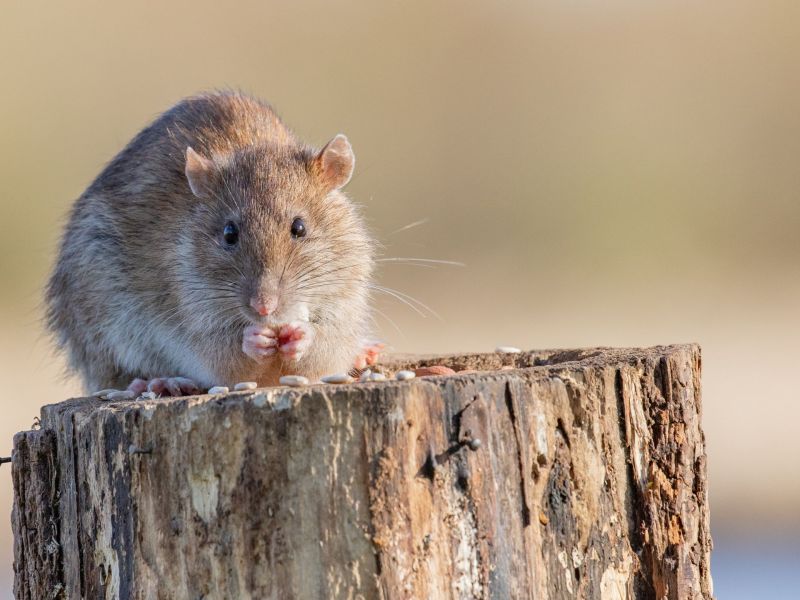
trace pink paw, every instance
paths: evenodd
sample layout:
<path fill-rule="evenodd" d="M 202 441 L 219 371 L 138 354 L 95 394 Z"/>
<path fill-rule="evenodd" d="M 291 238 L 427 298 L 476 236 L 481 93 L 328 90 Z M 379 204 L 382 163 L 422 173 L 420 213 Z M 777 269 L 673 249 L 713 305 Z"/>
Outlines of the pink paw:
<path fill-rule="evenodd" d="M 179 396 L 197 394 L 201 392 L 200 388 L 195 382 L 190 379 L 181 377 L 163 377 L 147 380 L 138 378 L 133 380 L 127 389 L 135 393 L 137 396 L 146 391 L 153 392 L 158 395 L 162 395 Z"/>
<path fill-rule="evenodd" d="M 278 348 L 283 358 L 295 361 L 299 360 L 310 347 L 314 336 L 314 331 L 310 323 L 303 321 L 297 321 L 281 327 L 278 333 Z"/>
<path fill-rule="evenodd" d="M 369 342 L 364 345 L 361 352 L 355 359 L 354 367 L 359 370 L 362 370 L 369 366 L 376 364 L 380 354 L 385 347 L 385 344 L 380 342 Z"/>
<path fill-rule="evenodd" d="M 276 353 L 278 342 L 276 334 L 271 328 L 263 326 L 251 325 L 244 330 L 242 349 L 246 355 L 258 361 L 260 361 Z"/>

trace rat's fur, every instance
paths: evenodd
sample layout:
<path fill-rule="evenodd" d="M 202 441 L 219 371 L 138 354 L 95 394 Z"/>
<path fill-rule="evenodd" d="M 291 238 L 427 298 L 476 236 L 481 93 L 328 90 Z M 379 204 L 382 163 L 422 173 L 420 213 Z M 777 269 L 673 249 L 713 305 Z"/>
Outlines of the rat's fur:
<path fill-rule="evenodd" d="M 295 373 L 313 378 L 350 369 L 366 334 L 368 288 L 373 266 L 373 244 L 355 207 L 326 177 L 320 154 L 296 139 L 266 103 L 238 93 L 212 93 L 184 99 L 141 132 L 121 151 L 75 203 L 62 239 L 58 259 L 46 290 L 47 321 L 71 367 L 81 375 L 87 390 L 126 387 L 133 379 L 183 375 L 206 387 L 251 379 L 263 385 L 275 384 L 280 374 Z M 276 356 L 259 362 L 243 354 L 242 330 L 249 324 L 277 325 L 291 320 L 304 302 L 315 334 L 310 349 L 296 362 Z M 186 177 L 187 146 L 215 164 L 203 198 L 192 193 Z M 262 318 L 247 312 L 248 300 L 267 282 L 280 282 L 281 304 L 276 314 Z M 220 236 L 228 220 L 240 225 L 240 243 L 234 252 L 224 246 Z M 294 240 L 290 233 L 291 221 L 299 216 L 305 220 L 308 236 Z"/>

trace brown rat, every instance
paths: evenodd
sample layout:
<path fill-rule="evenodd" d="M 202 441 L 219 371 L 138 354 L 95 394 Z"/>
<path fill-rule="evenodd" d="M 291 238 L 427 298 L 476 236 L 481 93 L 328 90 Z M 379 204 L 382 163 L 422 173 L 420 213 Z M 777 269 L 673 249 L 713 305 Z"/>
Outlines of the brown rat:
<path fill-rule="evenodd" d="M 266 103 L 240 93 L 224 92 L 194 96 L 180 102 L 143 130 L 117 155 L 75 203 L 61 242 L 60 252 L 46 291 L 48 325 L 88 390 L 127 387 L 138 393 L 145 389 L 178 395 L 247 379 L 271 386 L 284 374 L 299 374 L 314 379 L 331 372 L 345 372 L 364 359 L 362 349 L 369 319 L 368 300 L 374 244 L 356 207 L 340 190 L 351 178 L 355 159 L 347 138 L 338 134 L 319 152 L 299 141 Z"/>

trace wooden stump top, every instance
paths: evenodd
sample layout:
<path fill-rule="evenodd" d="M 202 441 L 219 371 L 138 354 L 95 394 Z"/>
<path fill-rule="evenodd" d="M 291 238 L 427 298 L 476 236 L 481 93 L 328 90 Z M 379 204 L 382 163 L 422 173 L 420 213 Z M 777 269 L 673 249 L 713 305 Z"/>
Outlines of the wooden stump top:
<path fill-rule="evenodd" d="M 641 349 L 590 349 L 434 356 L 393 356 L 378 368 L 390 376 L 404 368 L 441 364 L 468 373 L 401 381 L 268 388 L 222 395 L 116 402 L 82 397 L 42 408 L 41 429 L 16 435 L 13 468 L 16 598 L 63 597 L 185 598 L 510 598 L 712 598 L 704 437 L 701 428 L 700 349 L 692 344 Z"/>

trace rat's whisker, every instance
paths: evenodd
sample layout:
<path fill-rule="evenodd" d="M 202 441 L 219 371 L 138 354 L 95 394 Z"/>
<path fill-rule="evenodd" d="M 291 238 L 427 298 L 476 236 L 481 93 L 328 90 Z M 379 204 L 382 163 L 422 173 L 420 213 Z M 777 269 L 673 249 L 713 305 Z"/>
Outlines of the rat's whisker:
<path fill-rule="evenodd" d="M 370 286 L 370 288 L 378 292 L 386 294 L 393 297 L 399 301 L 405 304 L 417 313 L 420 317 L 426 318 L 428 315 L 419 308 L 413 303 L 398 293 L 392 290 L 378 286 Z"/>
<path fill-rule="evenodd" d="M 377 308 L 373 306 L 371 310 L 381 316 L 388 321 L 401 336 L 406 337 L 401 329 L 394 320 L 389 317 L 386 313 Z"/>
<path fill-rule="evenodd" d="M 462 267 L 466 266 L 464 263 L 457 261 L 408 257 L 388 257 L 384 258 L 375 259 L 375 262 L 389 262 L 414 265 L 414 264 L 421 263 L 417 266 L 427 266 L 427 264 L 434 264 L 454 266 Z"/>
<path fill-rule="evenodd" d="M 390 236 L 405 231 L 423 224 L 427 223 L 430 219 L 428 216 L 419 220 L 406 225 L 400 228 L 389 233 Z"/>

